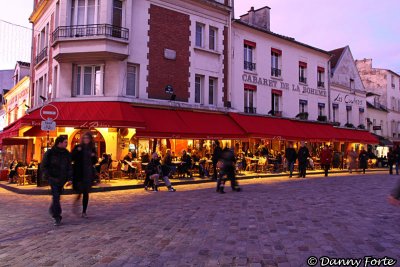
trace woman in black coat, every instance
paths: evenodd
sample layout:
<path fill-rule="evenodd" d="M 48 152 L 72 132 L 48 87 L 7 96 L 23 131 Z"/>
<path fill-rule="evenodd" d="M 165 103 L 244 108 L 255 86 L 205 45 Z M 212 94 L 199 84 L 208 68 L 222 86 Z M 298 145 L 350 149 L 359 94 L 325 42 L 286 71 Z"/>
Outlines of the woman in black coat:
<path fill-rule="evenodd" d="M 79 193 L 75 201 L 75 207 L 77 207 L 82 194 L 83 195 L 82 202 L 83 207 L 81 216 L 85 218 L 87 217 L 86 213 L 89 199 L 89 192 L 91 188 L 92 183 L 96 175 L 94 166 L 98 161 L 92 135 L 89 131 L 88 133 L 83 134 L 81 139 L 81 143 L 75 146 L 72 152 L 73 170 L 73 186 L 75 192 Z"/>
<path fill-rule="evenodd" d="M 359 156 L 359 161 L 360 169 L 362 169 L 364 174 L 365 174 L 365 170 L 367 169 L 368 165 L 368 156 L 367 151 L 363 148 L 362 148 L 360 153 Z"/>

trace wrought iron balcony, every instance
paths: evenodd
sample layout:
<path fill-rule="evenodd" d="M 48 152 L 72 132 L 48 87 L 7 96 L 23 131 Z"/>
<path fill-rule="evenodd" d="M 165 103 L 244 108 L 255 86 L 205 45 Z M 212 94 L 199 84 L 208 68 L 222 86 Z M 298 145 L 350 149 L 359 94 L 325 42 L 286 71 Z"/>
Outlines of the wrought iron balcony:
<path fill-rule="evenodd" d="M 320 81 L 319 80 L 317 84 L 318 86 L 319 87 L 324 88 L 325 86 L 324 87 L 324 82 Z"/>
<path fill-rule="evenodd" d="M 256 112 L 256 108 L 254 107 L 245 107 L 244 109 L 245 113 L 255 114 Z"/>
<path fill-rule="evenodd" d="M 300 76 L 299 78 L 299 82 L 302 83 L 306 84 L 307 82 L 307 78 L 305 77 Z"/>
<path fill-rule="evenodd" d="M 35 65 L 37 65 L 41 63 L 44 59 L 47 59 L 48 55 L 48 47 L 44 47 L 46 48 L 43 48 L 41 52 L 35 57 Z"/>
<path fill-rule="evenodd" d="M 61 26 L 56 28 L 52 35 L 52 42 L 54 43 L 63 39 L 70 39 L 76 38 L 83 39 L 87 37 L 109 37 L 118 38 L 124 40 L 129 40 L 129 29 L 116 26 L 108 24 L 90 24 L 88 25 L 66 26 Z"/>
<path fill-rule="evenodd" d="M 273 68 L 271 68 L 271 76 L 276 77 L 281 77 L 281 69 Z"/>
<path fill-rule="evenodd" d="M 244 61 L 244 69 L 247 70 L 253 71 L 256 70 L 256 64 L 252 62 Z"/>

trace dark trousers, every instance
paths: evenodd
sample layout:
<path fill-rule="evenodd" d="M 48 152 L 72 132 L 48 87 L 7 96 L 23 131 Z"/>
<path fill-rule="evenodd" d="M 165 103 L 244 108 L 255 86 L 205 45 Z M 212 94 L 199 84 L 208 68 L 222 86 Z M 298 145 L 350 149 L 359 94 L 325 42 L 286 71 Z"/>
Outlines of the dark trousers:
<path fill-rule="evenodd" d="M 51 188 L 52 200 L 52 202 L 49 209 L 49 212 L 53 218 L 61 218 L 61 215 L 62 211 L 60 203 L 60 197 L 63 191 L 63 186 L 61 185 L 50 184 Z"/>
<path fill-rule="evenodd" d="M 225 184 L 226 180 L 230 180 L 232 190 L 238 190 L 239 188 L 239 186 L 236 179 L 235 171 L 234 167 L 229 167 L 224 170 L 218 178 L 217 181 L 217 191 L 223 191 Z M 224 178 L 224 175 L 226 175 L 226 178 Z"/>
<path fill-rule="evenodd" d="M 396 199 L 400 200 L 400 178 L 397 182 L 397 183 L 396 187 L 392 190 L 391 196 L 392 196 Z"/>
<path fill-rule="evenodd" d="M 324 170 L 325 176 L 328 176 L 328 172 L 330 168 L 330 164 L 323 164 L 323 168 Z"/>
<path fill-rule="evenodd" d="M 391 174 L 392 176 L 393 172 L 393 162 L 389 162 L 388 164 L 389 168 L 389 174 Z"/>
<path fill-rule="evenodd" d="M 306 177 L 306 173 L 307 163 L 299 163 L 299 176 L 304 178 Z"/>
<path fill-rule="evenodd" d="M 78 202 L 82 196 L 82 213 L 86 213 L 88 205 L 89 199 L 89 191 L 90 191 L 89 187 L 82 187 L 80 191 L 77 196 L 76 201 Z"/>

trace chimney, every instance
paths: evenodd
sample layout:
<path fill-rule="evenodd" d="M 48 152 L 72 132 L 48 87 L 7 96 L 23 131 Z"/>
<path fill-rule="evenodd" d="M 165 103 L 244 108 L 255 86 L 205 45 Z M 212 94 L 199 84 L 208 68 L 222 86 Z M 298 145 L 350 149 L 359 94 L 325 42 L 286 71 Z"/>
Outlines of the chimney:
<path fill-rule="evenodd" d="M 247 14 L 241 16 L 240 19 L 241 21 L 253 26 L 260 28 L 267 31 L 270 31 L 270 8 L 267 6 L 256 10 L 255 11 L 254 7 L 251 7 L 250 12 L 249 10 Z"/>

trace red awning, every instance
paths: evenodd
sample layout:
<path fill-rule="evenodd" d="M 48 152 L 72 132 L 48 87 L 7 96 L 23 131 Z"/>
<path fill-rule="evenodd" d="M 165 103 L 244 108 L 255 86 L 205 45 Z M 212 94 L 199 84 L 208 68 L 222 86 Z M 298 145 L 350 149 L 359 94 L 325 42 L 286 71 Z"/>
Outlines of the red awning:
<path fill-rule="evenodd" d="M 17 121 L 10 125 L 5 128 L 4 129 L 0 134 L 0 147 L 2 144 L 4 139 L 15 137 L 18 137 L 19 133 L 19 130 L 21 126 L 21 122 L 22 121 L 18 120 Z"/>
<path fill-rule="evenodd" d="M 291 120 L 277 118 L 265 117 L 251 115 L 247 115 L 234 113 L 230 113 L 231 118 L 246 132 L 248 137 L 255 138 L 270 138 L 277 139 L 296 140 L 298 139 L 297 132 L 294 130 L 295 128 Z"/>
<path fill-rule="evenodd" d="M 314 122 L 300 121 L 292 121 L 295 128 L 292 130 L 296 132 L 298 139 L 317 142 L 318 141 L 331 141 L 334 137 L 332 132 L 333 128 L 332 125 L 328 124 Z"/>
<path fill-rule="evenodd" d="M 144 127 L 144 121 L 140 115 L 135 111 L 131 104 L 122 102 L 52 102 L 51 104 L 57 107 L 59 111 L 59 115 L 56 121 L 57 126 L 76 127 L 88 128 L 101 127 L 107 128 L 110 127 L 131 127 L 133 128 Z M 27 115 L 22 118 L 22 122 L 27 125 L 40 125 L 42 119 L 40 116 L 40 109 L 38 109 Z"/>
<path fill-rule="evenodd" d="M 370 144 L 378 144 L 379 142 L 378 138 L 377 138 L 369 132 L 364 130 L 347 129 L 343 128 L 339 128 L 333 127 L 333 130 L 334 140 L 341 141 L 354 142 Z"/>
<path fill-rule="evenodd" d="M 245 138 L 245 133 L 228 115 L 221 113 L 199 112 L 201 111 L 180 110 L 162 109 L 143 107 L 135 107 L 135 110 L 145 119 L 146 123 L 145 129 L 137 129 L 136 134 L 137 137 L 168 138 L 208 139 L 241 138 Z"/>

